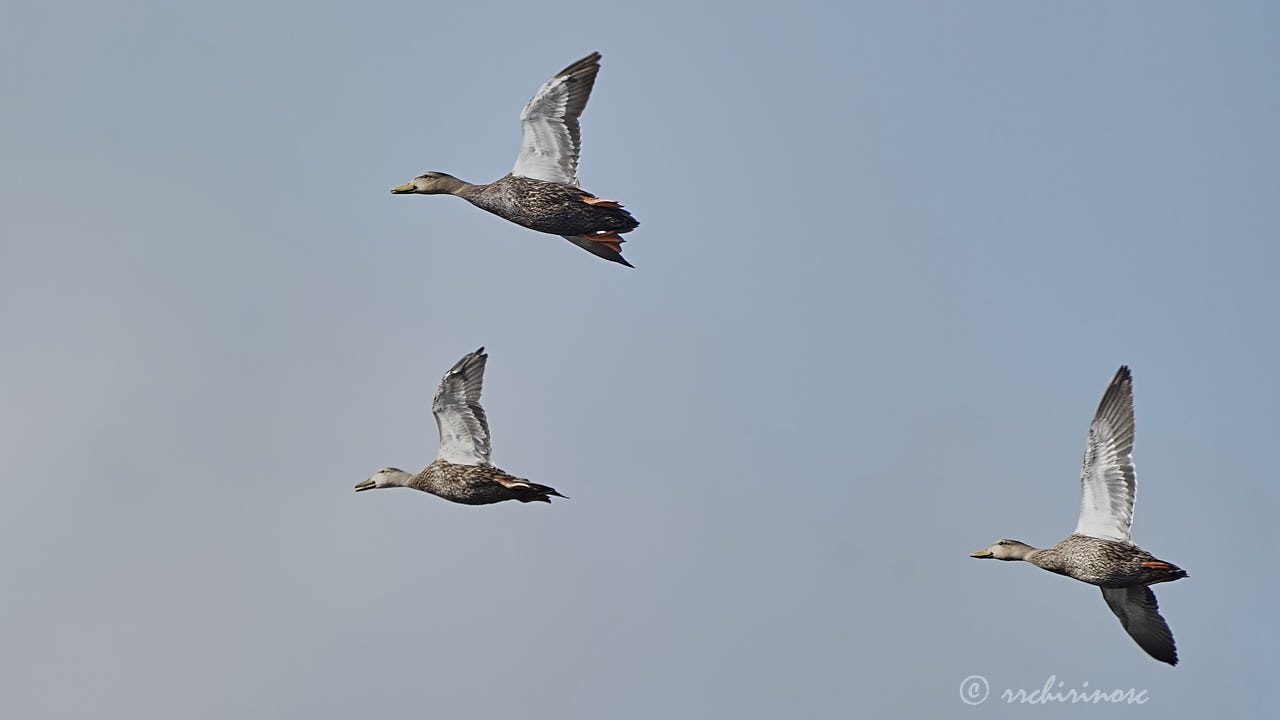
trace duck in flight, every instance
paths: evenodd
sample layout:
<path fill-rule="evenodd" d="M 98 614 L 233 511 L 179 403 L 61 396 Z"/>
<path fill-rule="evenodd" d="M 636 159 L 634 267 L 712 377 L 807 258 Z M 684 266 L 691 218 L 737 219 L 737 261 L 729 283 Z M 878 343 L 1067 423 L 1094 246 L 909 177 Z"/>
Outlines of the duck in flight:
<path fill-rule="evenodd" d="M 553 488 L 516 477 L 492 465 L 490 461 L 490 435 L 486 414 L 479 402 L 487 356 L 481 348 L 464 357 L 445 374 L 434 397 L 432 408 L 439 430 L 439 449 L 437 459 L 415 476 L 396 468 L 382 468 L 365 481 L 355 486 L 356 492 L 391 487 L 407 487 L 430 493 L 453 502 L 480 506 L 514 499 L 523 502 L 550 502 L 550 496 L 565 497 Z"/>
<path fill-rule="evenodd" d="M 1129 539 L 1135 495 L 1135 470 L 1132 458 L 1135 425 L 1130 369 L 1122 365 L 1103 396 L 1090 427 L 1082 470 L 1082 498 L 1077 527 L 1072 535 L 1051 548 L 1037 549 L 1016 540 L 1001 540 L 986 550 L 972 553 L 970 557 L 1027 561 L 1041 568 L 1100 587 L 1106 603 L 1128 633 L 1144 651 L 1157 660 L 1176 666 L 1178 659 L 1172 633 L 1160 613 L 1151 585 L 1187 577 L 1187 572 L 1140 549 Z"/>
<path fill-rule="evenodd" d="M 639 223 L 616 201 L 600 198 L 580 188 L 576 174 L 580 148 L 579 116 L 583 112 L 598 73 L 601 54 L 595 52 L 564 69 L 542 86 L 521 112 L 522 146 L 512 172 L 488 185 L 474 185 L 442 172 L 427 172 L 390 191 L 395 194 L 449 194 L 462 197 L 476 206 L 532 230 L 562 236 L 570 242 L 599 257 L 631 267 L 621 254 L 622 234 L 635 229 Z"/>

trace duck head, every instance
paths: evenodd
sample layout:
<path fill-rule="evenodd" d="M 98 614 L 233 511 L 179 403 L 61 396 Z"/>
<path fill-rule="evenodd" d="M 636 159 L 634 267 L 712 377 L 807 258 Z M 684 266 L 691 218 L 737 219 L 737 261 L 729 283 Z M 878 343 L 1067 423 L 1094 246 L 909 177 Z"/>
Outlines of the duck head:
<path fill-rule="evenodd" d="M 971 553 L 971 557 L 980 559 L 1017 560 L 1025 560 L 1029 554 L 1036 549 L 1017 540 L 1002 539 L 986 550 Z"/>
<path fill-rule="evenodd" d="M 404 487 L 412 476 L 405 471 L 395 468 L 382 468 L 365 481 L 355 486 L 355 491 L 360 491 L 390 487 Z"/>
<path fill-rule="evenodd" d="M 391 189 L 392 194 L 455 194 L 460 189 L 467 186 L 465 182 L 445 173 L 431 171 L 418 176 L 408 183 Z"/>

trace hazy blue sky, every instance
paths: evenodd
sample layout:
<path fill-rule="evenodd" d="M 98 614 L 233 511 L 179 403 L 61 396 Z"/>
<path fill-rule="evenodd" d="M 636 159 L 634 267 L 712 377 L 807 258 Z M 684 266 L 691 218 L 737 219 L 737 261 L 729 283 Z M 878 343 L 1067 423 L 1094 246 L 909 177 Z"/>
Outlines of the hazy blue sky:
<path fill-rule="evenodd" d="M 1280 7 L 1272 3 L 502 3 L 18 2 L 0 8 L 0 489 L 0 714 L 14 718 L 629 718 L 1084 717 L 1081 706 L 1010 707 L 997 699 L 1002 688 L 1038 689 L 1052 675 L 1069 687 L 1146 689 L 1147 704 L 1097 709 L 1121 718 L 1259 717 L 1275 711 L 1277 449 L 1280 180 Z M 1150 660 L 1123 632 L 1095 588 L 1022 565 L 972 561 L 967 554 L 1006 536 L 1045 546 L 1066 537 L 1077 520 L 1078 466 L 1091 413 L 1120 363 L 1134 368 L 1138 429 L 1135 541 L 1191 574 L 1156 590 L 1183 659 L 1176 669 Z M 392 196 L 387 190 L 431 168 L 483 183 L 507 173 L 519 148 L 518 111 L 548 76 L 595 49 L 605 58 L 583 125 L 585 188 L 625 203 L 642 223 L 625 247 L 632 271 L 446 198 Z M 463 507 L 412 491 L 352 492 L 383 464 L 418 470 L 436 454 L 430 399 L 443 371 L 480 344 L 490 351 L 485 393 L 497 464 L 573 497 L 555 505 Z M 968 675 L 985 675 L 993 696 L 976 710 L 961 703 L 959 685 Z"/>

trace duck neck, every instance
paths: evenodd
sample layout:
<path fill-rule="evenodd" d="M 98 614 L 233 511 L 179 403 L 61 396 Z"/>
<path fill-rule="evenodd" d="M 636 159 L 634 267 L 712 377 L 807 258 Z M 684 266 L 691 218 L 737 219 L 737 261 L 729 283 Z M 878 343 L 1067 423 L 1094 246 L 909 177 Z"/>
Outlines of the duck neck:
<path fill-rule="evenodd" d="M 1028 561 L 1034 564 L 1039 564 L 1033 559 L 1043 551 L 1021 542 L 1007 546 L 1006 555 L 1003 559 Z"/>
<path fill-rule="evenodd" d="M 446 178 L 442 178 L 438 181 L 440 187 L 444 192 L 470 200 L 484 187 L 472 184 L 450 176 Z"/>
<path fill-rule="evenodd" d="M 1063 557 L 1052 548 L 1042 549 L 1033 549 L 1024 555 L 1022 559 L 1035 565 L 1043 569 L 1060 574 L 1066 574 L 1064 568 Z"/>

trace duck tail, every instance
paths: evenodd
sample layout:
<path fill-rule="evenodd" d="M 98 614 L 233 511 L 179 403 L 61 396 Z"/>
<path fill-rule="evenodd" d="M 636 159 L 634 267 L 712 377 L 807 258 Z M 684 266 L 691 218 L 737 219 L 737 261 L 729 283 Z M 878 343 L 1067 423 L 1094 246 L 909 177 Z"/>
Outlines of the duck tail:
<path fill-rule="evenodd" d="M 1142 566 L 1153 579 L 1148 580 L 1145 584 L 1150 585 L 1165 582 L 1172 582 L 1187 577 L 1188 573 L 1180 568 L 1168 562 L 1157 560 L 1142 562 Z"/>
<path fill-rule="evenodd" d="M 598 230 L 607 230 L 624 233 L 633 230 L 639 226 L 639 222 L 618 202 L 614 200 L 599 198 L 588 193 L 582 192 L 581 199 L 592 208 L 592 219 L 599 224 Z"/>
<path fill-rule="evenodd" d="M 551 503 L 550 496 L 552 496 L 568 499 L 568 497 L 560 493 L 553 488 L 544 485 L 528 482 L 529 488 L 521 496 L 517 498 L 520 502 L 526 503 L 531 502 L 542 502 Z"/>

